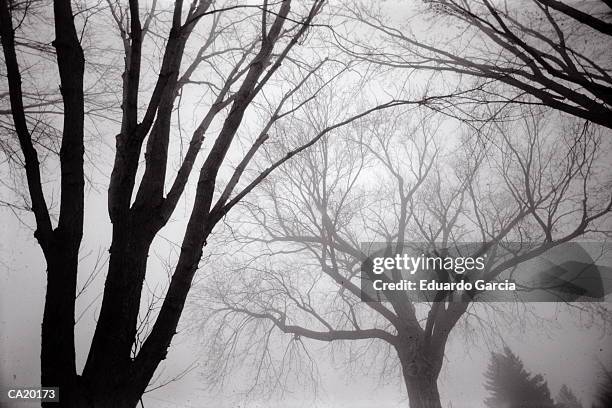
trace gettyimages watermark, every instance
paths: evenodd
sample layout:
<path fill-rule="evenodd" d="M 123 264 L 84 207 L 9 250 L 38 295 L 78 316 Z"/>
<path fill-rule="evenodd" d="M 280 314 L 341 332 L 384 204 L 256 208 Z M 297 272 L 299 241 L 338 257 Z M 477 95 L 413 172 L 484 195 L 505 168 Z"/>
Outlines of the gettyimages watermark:
<path fill-rule="evenodd" d="M 546 244 L 531 245 L 518 242 L 491 243 L 465 242 L 443 245 L 420 242 L 407 242 L 391 245 L 381 242 L 367 242 L 360 245 L 364 256 L 361 263 L 361 299 L 368 302 L 403 301 L 423 302 L 454 301 L 506 302 L 597 302 L 609 300 L 609 295 L 612 291 L 612 244 L 599 242 L 569 242 L 556 245 Z"/>

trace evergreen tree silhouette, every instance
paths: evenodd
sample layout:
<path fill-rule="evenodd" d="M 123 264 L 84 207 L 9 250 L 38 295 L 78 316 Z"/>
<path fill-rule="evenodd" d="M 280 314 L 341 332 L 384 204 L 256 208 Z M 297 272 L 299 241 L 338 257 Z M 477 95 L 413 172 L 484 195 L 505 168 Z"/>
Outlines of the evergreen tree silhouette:
<path fill-rule="evenodd" d="M 485 400 L 486 407 L 494 408 L 556 408 L 547 385 L 541 374 L 533 375 L 526 370 L 521 360 L 506 346 L 502 353 L 493 353 L 485 376 L 486 380 L 485 387 L 490 393 L 490 397 Z"/>
<path fill-rule="evenodd" d="M 595 403 L 592 408 L 608 408 L 612 407 L 612 370 L 606 368 L 602 366 L 602 372 L 603 380 L 600 384 Z"/>
<path fill-rule="evenodd" d="M 557 402 L 556 408 L 583 408 L 583 406 L 575 395 L 568 386 L 564 384 L 561 388 L 558 395 L 556 400 Z"/>

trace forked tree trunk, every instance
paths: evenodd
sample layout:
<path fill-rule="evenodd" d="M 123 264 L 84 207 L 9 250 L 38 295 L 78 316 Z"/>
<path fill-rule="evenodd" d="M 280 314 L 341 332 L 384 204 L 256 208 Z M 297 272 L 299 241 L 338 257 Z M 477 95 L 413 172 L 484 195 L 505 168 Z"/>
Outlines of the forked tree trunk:
<path fill-rule="evenodd" d="M 450 302 L 446 305 L 442 302 L 436 302 L 432 306 L 428 316 L 427 323 L 424 330 L 411 328 L 398 331 L 399 342 L 394 345 L 401 363 L 403 377 L 405 382 L 411 408 L 442 408 L 437 383 L 438 376 L 442 367 L 447 340 L 450 333 L 467 308 L 470 302 Z"/>

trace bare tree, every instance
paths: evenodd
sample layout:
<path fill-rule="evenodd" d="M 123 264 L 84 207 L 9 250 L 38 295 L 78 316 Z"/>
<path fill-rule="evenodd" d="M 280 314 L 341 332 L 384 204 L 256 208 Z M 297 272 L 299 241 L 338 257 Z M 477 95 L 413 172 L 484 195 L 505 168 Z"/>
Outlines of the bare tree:
<path fill-rule="evenodd" d="M 362 7 L 350 7 L 347 12 L 350 17 L 363 23 L 379 35 L 384 52 L 372 47 L 373 41 L 357 41 L 351 36 L 339 33 L 337 37 L 347 51 L 369 61 L 397 68 L 416 68 L 474 78 L 506 86 L 508 91 L 501 94 L 495 89 L 479 94 L 478 99 L 542 104 L 606 127 L 612 127 L 611 102 L 612 89 L 611 66 L 606 51 L 610 46 L 612 31 L 612 11 L 610 2 L 606 0 L 580 3 L 554 0 L 530 0 L 514 2 L 451 0 L 427 0 L 422 3 L 421 12 L 410 18 L 408 11 L 403 19 L 391 18 L 384 5 L 366 5 Z M 447 27 L 446 34 L 435 28 L 442 25 Z"/>
<path fill-rule="evenodd" d="M 167 10 L 154 1 L 145 7 L 136 0 L 122 2 L 111 0 L 85 17 L 70 0 L 55 0 L 51 4 L 41 3 L 41 10 L 52 14 L 53 28 L 47 32 L 30 27 L 29 35 L 39 38 L 53 35 L 52 66 L 59 74 L 59 94 L 53 94 L 62 104 L 57 114 L 60 119 L 59 174 L 47 174 L 40 165 L 41 150 L 36 141 L 36 130 L 28 119 L 27 82 L 22 81 L 24 67 L 42 56 L 29 54 L 18 36 L 25 28 L 20 24 L 24 15 L 15 2 L 4 0 L 0 2 L 0 27 L 12 123 L 10 127 L 19 140 L 19 150 L 8 153 L 22 156 L 27 181 L 28 201 L 36 222 L 35 236 L 47 262 L 47 284 L 42 331 L 41 369 L 43 386 L 60 386 L 62 406 L 134 407 L 166 355 L 173 338 L 205 246 L 213 228 L 238 203 L 275 169 L 332 131 L 374 111 L 408 103 L 426 104 L 431 98 L 411 102 L 393 101 L 360 111 L 345 108 L 337 118 L 308 139 L 283 150 L 258 172 L 248 166 L 282 121 L 291 121 L 295 113 L 311 103 L 339 76 L 348 71 L 352 62 L 335 60 L 333 54 L 322 55 L 302 46 L 314 37 L 315 19 L 321 13 L 323 1 L 295 4 L 288 0 L 248 5 L 195 0 L 188 5 L 179 0 Z M 124 60 L 122 77 L 109 82 L 121 111 L 112 167 L 108 189 L 108 211 L 113 228 L 107 276 L 95 330 L 83 372 L 79 374 L 75 362 L 75 308 L 80 246 L 83 238 L 86 137 L 86 86 L 93 69 L 85 45 L 92 20 L 118 33 L 119 48 L 109 35 L 102 35 L 96 49 L 116 53 L 117 47 Z M 151 244 L 168 222 L 181 200 L 192 206 L 177 259 L 172 268 L 169 284 L 156 309 L 141 302 Z M 262 118 L 254 138 L 243 124 L 249 115 Z M 185 197 L 194 168 L 198 168 L 194 197 Z M 61 190 L 58 211 L 49 204 L 49 195 Z M 53 71 L 38 72 L 38 79 L 52 84 Z M 105 118 L 97 124 L 110 129 L 114 123 Z M 239 142 L 244 150 L 229 148 Z M 193 113 L 187 113 L 184 105 L 193 107 Z M 143 326 L 142 318 L 150 318 L 149 324 Z M 191 134 L 184 143 L 183 133 Z M 204 136 L 214 135 L 208 142 Z"/>
<path fill-rule="evenodd" d="M 386 247 L 398 248 L 406 241 L 437 243 L 443 248 L 457 241 L 478 241 L 482 243 L 474 253 L 496 244 L 511 241 L 533 244 L 522 254 L 490 258 L 485 280 L 493 280 L 497 275 L 562 243 L 588 234 L 605 224 L 612 207 L 609 191 L 601 191 L 599 166 L 605 164 L 600 132 L 586 124 L 558 128 L 543 111 L 529 109 L 522 119 L 503 125 L 495 122 L 486 134 L 453 137 L 428 116 L 414 112 L 368 119 L 351 129 L 356 135 L 324 141 L 265 182 L 256 205 L 245 205 L 244 229 L 232 232 L 244 239 L 235 275 L 203 290 L 198 306 L 208 308 L 211 316 L 204 327 L 216 334 L 218 344 L 229 340 L 229 344 L 221 348 L 216 373 L 225 367 L 227 357 L 242 344 L 237 340 L 242 333 L 250 339 L 268 336 L 272 326 L 298 341 L 305 338 L 326 342 L 360 341 L 389 346 L 401 369 L 411 407 L 441 407 L 437 379 L 442 367 L 447 340 L 461 319 L 478 321 L 481 315 L 472 300 L 475 293 L 464 293 L 460 300 L 450 301 L 444 295 L 433 303 L 415 303 L 407 292 L 397 291 L 387 295 L 386 302 L 363 301 L 359 283 L 361 262 L 368 257 L 360 243 L 381 242 Z M 310 113 L 315 130 L 325 113 Z M 248 246 L 254 246 L 252 258 L 244 258 Z M 261 320 L 268 321 L 270 326 L 261 326 Z"/>

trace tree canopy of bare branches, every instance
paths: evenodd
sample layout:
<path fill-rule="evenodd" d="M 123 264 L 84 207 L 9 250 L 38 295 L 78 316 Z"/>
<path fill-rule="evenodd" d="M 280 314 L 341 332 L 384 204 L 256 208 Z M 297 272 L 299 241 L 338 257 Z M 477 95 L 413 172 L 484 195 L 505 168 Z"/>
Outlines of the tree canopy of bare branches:
<path fill-rule="evenodd" d="M 607 51 L 611 46 L 612 26 L 612 7 L 609 1 L 575 2 L 552 0 L 529 0 L 513 2 L 484 0 L 475 1 L 461 0 L 429 0 L 423 2 L 421 13 L 411 18 L 404 16 L 394 19 L 389 18 L 390 13 L 383 11 L 384 5 L 368 5 L 348 10 L 348 15 L 364 24 L 379 34 L 385 51 L 370 47 L 369 43 L 353 40 L 351 36 L 338 36 L 340 42 L 349 52 L 373 62 L 396 68 L 416 68 L 456 74 L 460 77 L 472 77 L 482 81 L 493 80 L 493 84 L 502 84 L 514 92 L 507 92 L 502 96 L 497 88 L 479 95 L 480 99 L 484 100 L 542 104 L 606 127 L 612 127 L 611 97 L 612 93 L 611 62 Z M 434 27 L 447 26 L 446 34 Z"/>
<path fill-rule="evenodd" d="M 398 248 L 406 241 L 426 242 L 443 249 L 461 241 L 481 242 L 475 253 L 491 246 L 515 241 L 531 247 L 519 255 L 491 257 L 485 275 L 487 280 L 555 246 L 580 237 L 605 237 L 612 205 L 611 196 L 598 185 L 608 177 L 601 173 L 609 147 L 598 128 L 571 120 L 557 128 L 558 114 L 540 108 L 526 107 L 518 119 L 502 124 L 493 121 L 485 134 L 473 135 L 467 129 L 461 137 L 452 137 L 438 116 L 411 111 L 391 116 L 384 114 L 357 123 L 341 138 L 327 139 L 268 180 L 262 189 L 257 205 L 245 205 L 242 231 L 233 231 L 243 241 L 232 281 L 221 279 L 216 288 L 206 287 L 196 303 L 212 312 L 206 327 L 230 343 L 218 357 L 222 362 L 234 351 L 239 334 L 269 338 L 269 326 L 260 326 L 261 319 L 297 340 L 305 338 L 326 342 L 360 341 L 389 347 L 402 372 L 411 407 L 441 407 L 437 379 L 443 364 L 447 340 L 461 320 L 483 325 L 485 333 L 493 330 L 484 322 L 482 308 L 497 306 L 475 305 L 468 293 L 459 301 L 414 302 L 408 292 L 398 291 L 387 295 L 386 302 L 364 301 L 359 280 L 361 263 L 367 256 L 362 243 L 379 242 L 385 247 Z M 314 128 L 326 114 L 318 111 L 309 115 Z"/>

